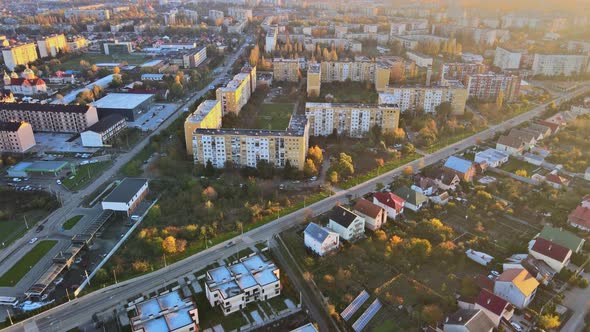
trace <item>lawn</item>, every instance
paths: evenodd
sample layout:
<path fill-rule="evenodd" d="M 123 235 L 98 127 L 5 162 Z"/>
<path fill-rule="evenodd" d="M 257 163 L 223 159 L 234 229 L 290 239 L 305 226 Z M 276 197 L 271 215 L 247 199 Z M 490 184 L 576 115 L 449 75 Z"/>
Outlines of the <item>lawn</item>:
<path fill-rule="evenodd" d="M 338 185 L 340 188 L 347 189 L 352 187 L 356 185 L 367 181 L 389 171 L 413 161 L 421 157 L 417 154 L 412 154 L 401 159 L 389 161 L 384 164 L 384 166 L 378 169 L 376 168 L 364 174 L 355 176 L 344 182 Z"/>
<path fill-rule="evenodd" d="M 91 64 L 102 63 L 106 63 L 121 62 L 125 61 L 130 65 L 134 64 L 136 65 L 144 63 L 147 59 L 143 56 L 135 55 L 111 55 L 99 54 L 85 53 L 73 57 L 67 60 L 63 61 L 59 67 L 63 70 L 72 69 L 78 70 L 80 66 L 80 61 L 83 60 L 87 61 Z"/>
<path fill-rule="evenodd" d="M 12 267 L 0 277 L 0 287 L 11 287 L 16 285 L 21 280 L 32 267 L 56 245 L 58 241 L 54 240 L 46 240 L 38 242 L 33 249 L 26 254 Z"/>
<path fill-rule="evenodd" d="M 254 124 L 254 128 L 258 129 L 262 129 L 283 130 L 287 128 L 289 124 L 290 118 L 292 114 L 294 105 L 289 103 L 279 103 L 275 104 L 262 104 L 258 113 Z"/>
<path fill-rule="evenodd" d="M 112 163 L 109 161 L 95 163 L 79 166 L 75 175 L 62 179 L 62 184 L 68 189 L 72 191 L 78 190 L 86 186 L 88 182 L 96 176 L 103 172 Z"/>
<path fill-rule="evenodd" d="M 322 83 L 321 90 L 321 96 L 316 98 L 308 98 L 307 101 L 316 102 L 325 102 L 328 95 L 332 96 L 331 102 L 340 103 L 358 103 L 373 104 L 378 102 L 378 95 L 371 83 L 351 82 L 333 82 L 331 83 Z"/>
<path fill-rule="evenodd" d="M 476 132 L 467 131 L 450 137 L 443 137 L 439 138 L 439 140 L 433 144 L 423 149 L 425 151 L 431 153 L 441 149 L 442 148 L 460 141 L 471 136 L 484 129 L 486 128 L 481 128 L 476 130 Z"/>
<path fill-rule="evenodd" d="M 514 173 L 518 170 L 524 170 L 527 172 L 527 176 L 529 177 L 534 174 L 534 171 L 542 167 L 538 166 L 517 159 L 511 158 L 506 164 L 501 167 L 502 170 L 512 173 Z"/>
<path fill-rule="evenodd" d="M 78 215 L 69 219 L 65 222 L 64 222 L 62 226 L 65 230 L 69 230 L 73 228 L 83 217 L 83 215 Z"/>

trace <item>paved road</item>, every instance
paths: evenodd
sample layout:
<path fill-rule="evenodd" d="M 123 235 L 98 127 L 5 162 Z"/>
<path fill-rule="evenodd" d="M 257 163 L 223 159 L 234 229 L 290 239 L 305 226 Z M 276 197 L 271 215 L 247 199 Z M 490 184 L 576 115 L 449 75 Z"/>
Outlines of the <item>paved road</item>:
<path fill-rule="evenodd" d="M 561 332 L 574 332 L 581 331 L 585 324 L 584 318 L 590 309 L 590 287 L 585 289 L 573 288 L 575 289 L 564 292 L 565 297 L 563 303 L 563 305 L 574 311 L 573 314 L 563 327 L 561 328 Z M 581 274 L 585 279 L 590 279 L 590 273 L 583 273 Z"/>
<path fill-rule="evenodd" d="M 491 127 L 481 132 L 410 163 L 399 167 L 378 177 L 346 190 L 339 191 L 334 195 L 309 206 L 277 219 L 272 222 L 243 234 L 244 243 L 238 238 L 237 248 L 224 248 L 225 242 L 217 245 L 152 273 L 102 289 L 42 313 L 7 329 L 7 331 L 61 331 L 73 328 L 88 321 L 93 313 L 112 312 L 113 308 L 122 303 L 127 299 L 139 293 L 148 293 L 164 284 L 192 272 L 197 271 L 216 261 L 248 246 L 253 242 L 267 240 L 276 234 L 286 230 L 299 223 L 303 223 L 308 210 L 312 210 L 315 215 L 328 211 L 338 202 L 347 202 L 349 197 L 359 197 L 373 191 L 377 183 L 385 183 L 391 180 L 393 175 L 400 174 L 406 166 L 411 166 L 417 170 L 420 165 L 427 166 L 436 163 L 463 149 L 470 147 L 478 140 L 485 140 L 491 138 L 498 132 L 502 132 L 536 117 L 541 114 L 549 103 L 547 103 L 500 124 Z M 557 99 L 556 103 L 572 98 L 580 94 L 590 91 L 590 85 Z M 54 327 L 59 322 L 60 328 Z"/>
<path fill-rule="evenodd" d="M 28 244 L 28 241 L 34 237 L 38 237 L 41 240 L 58 238 L 62 233 L 60 229 L 63 222 L 70 217 L 75 215 L 74 211 L 78 208 L 86 196 L 91 194 L 105 183 L 113 181 L 121 168 L 126 164 L 148 144 L 151 137 L 157 135 L 163 130 L 172 124 L 176 119 L 184 114 L 182 110 L 191 105 L 209 91 L 208 87 L 196 92 L 195 92 L 189 101 L 182 105 L 158 128 L 140 142 L 128 152 L 117 157 L 110 168 L 104 172 L 85 188 L 76 192 L 70 194 L 64 201 L 64 205 L 51 213 L 41 224 L 45 225 L 44 230 L 37 234 L 33 228 L 21 238 L 15 241 L 9 246 L 0 252 L 0 271 L 6 271 L 22 258 L 33 246 Z M 223 69 L 209 85 L 215 85 L 221 83 L 224 76 L 231 68 L 240 55 L 246 50 L 246 44 L 243 44 L 239 51 L 233 54 L 229 59 L 225 61 L 226 66 L 219 68 Z M 65 248 L 70 242 L 61 240 L 54 248 L 56 251 Z M 51 260 L 52 256 L 46 255 L 42 260 L 39 265 L 45 265 Z M 33 274 L 39 275 L 39 271 L 35 271 Z M 34 276 L 28 276 L 31 278 L 35 279 Z"/>

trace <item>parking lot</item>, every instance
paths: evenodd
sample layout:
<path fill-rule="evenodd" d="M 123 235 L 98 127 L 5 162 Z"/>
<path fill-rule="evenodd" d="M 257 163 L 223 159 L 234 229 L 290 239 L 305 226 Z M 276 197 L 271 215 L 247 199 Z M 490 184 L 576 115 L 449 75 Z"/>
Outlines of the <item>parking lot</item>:
<path fill-rule="evenodd" d="M 137 128 L 141 129 L 145 131 L 152 131 L 159 127 L 161 124 L 177 110 L 178 106 L 177 104 L 154 104 L 148 112 L 140 114 L 134 122 L 128 122 L 128 126 Z"/>
<path fill-rule="evenodd" d="M 35 140 L 37 144 L 29 151 L 34 152 L 68 152 L 68 153 L 72 152 L 93 153 L 99 150 L 99 148 L 90 148 L 82 146 L 81 138 L 79 136 L 74 139 L 77 134 L 57 133 L 35 133 Z"/>

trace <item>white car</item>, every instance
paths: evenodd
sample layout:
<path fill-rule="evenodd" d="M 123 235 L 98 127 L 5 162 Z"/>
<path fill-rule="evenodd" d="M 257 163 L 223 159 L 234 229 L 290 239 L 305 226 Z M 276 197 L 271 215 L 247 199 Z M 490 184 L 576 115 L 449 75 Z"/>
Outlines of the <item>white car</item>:
<path fill-rule="evenodd" d="M 511 322 L 512 327 L 518 332 L 519 332 L 523 331 L 523 329 L 519 324 L 515 322 Z"/>
<path fill-rule="evenodd" d="M 499 275 L 501 274 L 497 271 L 493 270 L 492 269 L 491 274 L 497 277 L 501 276 Z"/>
<path fill-rule="evenodd" d="M 130 218 L 135 221 L 139 220 L 140 218 L 140 216 L 138 215 L 132 215 Z"/>
<path fill-rule="evenodd" d="M 56 278 L 55 285 L 57 285 L 61 284 L 64 280 L 64 279 L 65 278 L 61 277 L 57 279 Z"/>
<path fill-rule="evenodd" d="M 31 244 L 35 243 L 38 239 L 39 238 L 35 237 L 29 240 L 29 244 Z"/>
<path fill-rule="evenodd" d="M 56 182 L 59 186 L 60 185 L 62 184 L 61 180 L 57 179 Z"/>

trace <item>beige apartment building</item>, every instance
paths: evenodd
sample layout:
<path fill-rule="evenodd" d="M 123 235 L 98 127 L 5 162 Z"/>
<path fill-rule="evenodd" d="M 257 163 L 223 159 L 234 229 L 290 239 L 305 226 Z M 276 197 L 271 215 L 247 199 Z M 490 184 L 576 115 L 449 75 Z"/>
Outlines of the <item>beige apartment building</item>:
<path fill-rule="evenodd" d="M 193 134 L 195 130 L 200 128 L 205 129 L 217 129 L 221 127 L 222 116 L 221 105 L 218 100 L 204 100 L 192 114 L 187 117 L 184 124 L 185 138 L 187 153 L 189 155 L 193 154 Z"/>
<path fill-rule="evenodd" d="M 307 93 L 308 97 L 320 97 L 321 79 L 321 65 L 317 63 L 312 63 L 308 65 L 307 78 Z"/>
<path fill-rule="evenodd" d="M 69 47 L 66 38 L 64 34 L 57 34 L 59 35 L 54 35 L 43 38 L 37 41 L 37 43 L 39 50 L 39 54 L 41 58 L 50 57 L 55 57 L 60 52 L 66 52 Z"/>
<path fill-rule="evenodd" d="M 287 59 L 275 58 L 273 61 L 273 80 L 278 81 L 298 82 L 301 76 L 300 69 L 299 65 L 300 65 L 299 59 Z"/>
<path fill-rule="evenodd" d="M 32 43 L 18 45 L 11 47 L 2 49 L 2 53 L 6 67 L 12 72 L 16 66 L 21 65 L 25 65 L 38 59 L 36 44 Z"/>
<path fill-rule="evenodd" d="M 195 164 L 205 165 L 210 161 L 215 168 L 224 168 L 229 161 L 237 166 L 250 167 L 256 167 L 259 161 L 265 160 L 276 167 L 283 168 L 288 160 L 293 167 L 303 170 L 309 143 L 309 124 L 304 115 L 293 115 L 290 121 L 289 127 L 285 130 L 232 129 L 196 129 L 193 134 L 193 154 Z"/>
<path fill-rule="evenodd" d="M 365 137 L 372 127 L 377 126 L 384 131 L 394 130 L 398 128 L 399 122 L 400 110 L 397 105 L 346 104 L 340 103 L 315 103 L 307 102 L 305 114 L 310 124 L 310 135 L 315 136 L 328 136 L 335 132 L 341 135 L 357 138 Z"/>
<path fill-rule="evenodd" d="M 14 152 L 21 153 L 26 151 L 35 145 L 36 143 L 31 125 L 29 123 L 16 121 L 2 121 L 0 124 L 0 152 Z"/>
<path fill-rule="evenodd" d="M 387 87 L 384 91 L 379 94 L 379 104 L 394 104 L 399 106 L 401 112 L 412 111 L 421 109 L 426 113 L 436 113 L 436 107 L 445 102 L 450 102 L 452 109 L 452 114 L 457 115 L 464 114 L 468 93 L 467 89 L 460 83 L 450 83 L 445 86 L 393 86 Z"/>
<path fill-rule="evenodd" d="M 221 87 L 216 90 L 216 97 L 218 101 L 220 101 L 223 114 L 232 113 L 238 114 L 244 105 L 245 105 L 256 88 L 256 67 L 248 67 L 243 68 L 241 72 L 233 77 L 232 81 L 228 82 L 225 87 Z"/>
<path fill-rule="evenodd" d="M 32 130 L 36 132 L 52 132 L 79 133 L 85 130 L 90 126 L 98 122 L 97 109 L 93 106 L 49 104 L 25 103 L 10 103 L 0 102 L 0 121 L 23 121 L 28 123 L 32 126 Z"/>
<path fill-rule="evenodd" d="M 343 82 L 348 80 L 358 82 L 368 81 L 374 83 L 377 91 L 381 91 L 387 87 L 389 83 L 390 73 L 390 67 L 384 63 L 372 61 L 366 57 L 356 57 L 354 61 L 347 60 L 339 61 L 323 61 L 321 64 L 321 82 Z"/>

